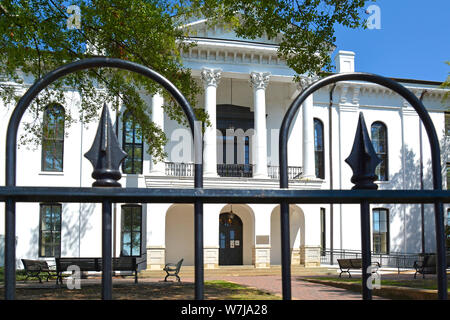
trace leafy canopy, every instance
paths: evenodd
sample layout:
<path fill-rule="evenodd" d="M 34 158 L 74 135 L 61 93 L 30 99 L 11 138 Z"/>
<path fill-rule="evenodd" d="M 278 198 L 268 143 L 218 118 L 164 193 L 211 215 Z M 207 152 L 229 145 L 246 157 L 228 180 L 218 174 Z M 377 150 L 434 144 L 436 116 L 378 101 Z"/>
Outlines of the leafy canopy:
<path fill-rule="evenodd" d="M 180 52 L 193 45 L 183 41 L 188 37 L 188 30 L 181 27 L 196 17 L 209 18 L 208 24 L 224 23 L 241 37 L 251 39 L 266 35 L 271 38 L 283 34 L 278 54 L 287 60 L 288 65 L 298 73 L 318 73 L 331 70 L 330 54 L 335 43 L 334 26 L 339 24 L 352 28 L 364 27 L 363 10 L 366 0 L 240 0 L 176 0 L 167 2 L 162 0 L 75 0 L 71 1 L 49 0 L 0 0 L 0 75 L 14 82 L 21 83 L 26 75 L 36 79 L 64 64 L 84 58 L 101 55 L 129 60 L 146 66 L 160 73 L 174 83 L 186 97 L 193 107 L 202 88 L 193 78 L 189 69 L 183 67 Z M 35 100 L 31 108 L 34 119 L 25 125 L 27 134 L 21 137 L 21 143 L 40 143 L 42 138 L 42 110 L 50 103 L 64 103 L 64 89 L 68 87 L 78 91 L 82 97 L 78 112 L 85 123 L 97 118 L 98 110 L 105 102 L 110 102 L 117 112 L 123 106 L 133 114 L 142 131 L 143 138 L 155 160 L 162 160 L 167 139 L 163 131 L 150 121 L 148 106 L 142 98 L 142 94 L 152 95 L 160 89 L 155 83 L 138 75 L 115 69 L 102 68 L 74 73 L 55 83 Z M 165 94 L 165 111 L 170 118 L 182 123 L 186 123 L 183 111 Z M 18 99 L 14 86 L 0 84 L 0 97 L 8 104 Z M 79 6 L 81 21 L 79 28 L 69 29 L 67 23 L 73 13 L 67 10 L 69 5 Z M 208 116 L 203 110 L 196 108 L 197 117 L 208 125 Z M 75 121 L 69 112 L 65 112 L 67 126 Z"/>

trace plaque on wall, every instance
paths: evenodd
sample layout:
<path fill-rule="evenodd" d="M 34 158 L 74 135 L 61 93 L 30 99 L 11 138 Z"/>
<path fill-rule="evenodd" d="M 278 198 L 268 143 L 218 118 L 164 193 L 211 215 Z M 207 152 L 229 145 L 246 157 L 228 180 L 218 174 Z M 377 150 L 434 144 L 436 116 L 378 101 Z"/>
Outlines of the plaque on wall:
<path fill-rule="evenodd" d="M 270 236 L 268 235 L 256 235 L 256 244 L 259 245 L 269 245 L 270 243 Z"/>

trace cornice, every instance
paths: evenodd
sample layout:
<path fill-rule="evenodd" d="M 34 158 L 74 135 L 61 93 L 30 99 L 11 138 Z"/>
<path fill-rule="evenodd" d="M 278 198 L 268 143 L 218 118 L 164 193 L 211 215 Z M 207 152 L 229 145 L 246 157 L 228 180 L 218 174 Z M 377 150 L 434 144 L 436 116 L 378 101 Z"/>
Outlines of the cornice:
<path fill-rule="evenodd" d="M 279 189 L 279 181 L 275 179 L 238 178 L 220 177 L 216 178 L 204 177 L 204 188 L 223 188 L 228 189 L 230 188 L 235 189 Z M 193 177 L 155 176 L 145 176 L 145 179 L 147 187 L 156 188 L 193 188 Z M 323 184 L 327 183 L 320 179 L 314 179 L 310 180 L 289 180 L 289 188 L 301 190 L 321 189 Z"/>
<path fill-rule="evenodd" d="M 181 57 L 187 61 L 206 61 L 235 64 L 254 64 L 267 65 L 289 69 L 286 64 L 286 61 L 278 56 L 278 46 L 247 43 L 237 42 L 210 40 L 198 40 L 196 41 L 188 41 L 196 44 L 196 46 L 181 52 Z"/>

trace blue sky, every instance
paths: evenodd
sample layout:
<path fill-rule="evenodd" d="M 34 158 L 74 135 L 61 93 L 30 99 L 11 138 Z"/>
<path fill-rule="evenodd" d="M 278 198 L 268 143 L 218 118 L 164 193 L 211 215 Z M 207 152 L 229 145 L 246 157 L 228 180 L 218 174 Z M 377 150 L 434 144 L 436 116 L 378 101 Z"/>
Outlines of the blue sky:
<path fill-rule="evenodd" d="M 450 71 L 450 66 L 446 65 L 444 61 L 450 61 L 450 0 L 379 0 L 369 4 L 375 4 L 380 7 L 381 17 L 381 29 L 356 30 L 345 28 L 340 26 L 336 28 L 336 42 L 337 48 L 333 55 L 339 50 L 355 51 L 356 55 L 355 60 L 355 71 L 375 73 L 383 76 L 399 78 L 439 81 L 444 81 Z"/>

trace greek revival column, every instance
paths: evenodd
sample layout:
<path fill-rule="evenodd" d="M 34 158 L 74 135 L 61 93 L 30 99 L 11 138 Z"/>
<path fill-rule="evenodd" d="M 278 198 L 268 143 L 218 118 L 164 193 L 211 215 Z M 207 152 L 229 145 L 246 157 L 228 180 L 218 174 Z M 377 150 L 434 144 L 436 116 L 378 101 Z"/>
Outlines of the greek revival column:
<path fill-rule="evenodd" d="M 208 114 L 211 126 L 205 128 L 204 139 L 203 168 L 204 176 L 217 177 L 217 154 L 216 121 L 216 97 L 217 85 L 219 84 L 221 75 L 221 70 L 217 69 L 203 68 L 201 74 L 202 79 L 205 87 L 205 110 Z"/>
<path fill-rule="evenodd" d="M 152 122 L 156 124 L 160 129 L 164 131 L 164 112 L 163 105 L 164 101 L 161 93 L 157 93 L 151 97 L 151 105 L 152 109 L 151 116 Z M 151 161 L 150 166 L 151 166 L 150 175 L 165 175 L 165 163 L 162 161 L 157 162 L 156 164 Z"/>
<path fill-rule="evenodd" d="M 303 139 L 302 144 L 303 150 L 302 154 L 303 158 L 302 160 L 303 164 L 303 178 L 315 178 L 315 163 L 314 140 L 314 132 L 313 107 L 313 97 L 311 94 L 305 101 L 302 105 L 302 129 Z M 299 85 L 299 89 L 302 90 L 311 84 L 315 79 L 311 78 L 302 78 Z"/>
<path fill-rule="evenodd" d="M 254 102 L 254 123 L 255 135 L 253 141 L 253 161 L 254 165 L 253 176 L 255 178 L 268 178 L 267 163 L 267 139 L 266 116 L 265 90 L 268 84 L 270 76 L 270 73 L 264 72 L 251 72 L 250 79 L 253 88 Z"/>

